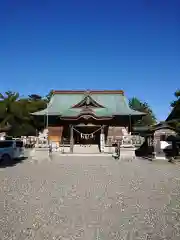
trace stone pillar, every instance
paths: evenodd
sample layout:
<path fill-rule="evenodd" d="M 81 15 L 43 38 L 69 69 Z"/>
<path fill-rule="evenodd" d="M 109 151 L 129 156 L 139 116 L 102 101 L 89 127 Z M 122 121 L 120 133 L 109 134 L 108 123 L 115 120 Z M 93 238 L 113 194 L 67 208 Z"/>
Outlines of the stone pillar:
<path fill-rule="evenodd" d="M 103 125 L 101 129 L 100 140 L 100 148 L 101 152 L 104 152 L 105 144 L 105 136 L 104 131 L 104 127 Z"/>
<path fill-rule="evenodd" d="M 161 141 L 160 136 L 155 136 L 154 139 L 154 155 L 155 159 L 160 159 L 167 160 L 166 154 L 165 154 L 164 150 L 168 144 L 166 141 Z"/>
<path fill-rule="evenodd" d="M 128 133 L 131 133 L 132 131 L 132 119 L 131 115 L 129 115 L 129 119 L 128 128 Z"/>
<path fill-rule="evenodd" d="M 74 137 L 73 136 L 73 125 L 70 125 L 70 152 L 73 153 Z"/>

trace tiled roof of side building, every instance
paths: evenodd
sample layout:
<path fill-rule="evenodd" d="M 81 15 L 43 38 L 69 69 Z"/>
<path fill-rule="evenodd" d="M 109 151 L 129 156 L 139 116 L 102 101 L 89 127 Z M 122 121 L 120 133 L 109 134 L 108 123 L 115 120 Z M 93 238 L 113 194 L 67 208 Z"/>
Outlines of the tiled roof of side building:
<path fill-rule="evenodd" d="M 174 107 L 171 112 L 168 116 L 166 120 L 167 121 L 177 120 L 180 121 L 180 105 L 179 107 L 178 105 Z"/>

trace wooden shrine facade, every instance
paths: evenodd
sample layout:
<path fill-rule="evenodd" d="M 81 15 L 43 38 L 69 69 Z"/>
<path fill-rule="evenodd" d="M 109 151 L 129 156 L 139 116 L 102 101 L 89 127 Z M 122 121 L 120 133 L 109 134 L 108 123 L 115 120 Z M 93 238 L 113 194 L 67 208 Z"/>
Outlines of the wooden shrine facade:
<path fill-rule="evenodd" d="M 144 114 L 140 112 L 132 110 L 129 106 L 123 91 L 112 91 L 55 91 L 46 109 L 32 114 L 38 117 L 46 117 L 48 124 L 49 135 L 49 140 L 61 145 L 64 144 L 70 144 L 71 152 L 73 151 L 73 146 L 78 144 L 83 145 L 91 145 L 95 144 L 99 145 L 101 150 L 102 145 L 108 144 L 108 140 L 110 139 L 114 141 L 122 136 L 125 128 L 131 132 L 131 128 L 135 121 L 139 120 Z"/>

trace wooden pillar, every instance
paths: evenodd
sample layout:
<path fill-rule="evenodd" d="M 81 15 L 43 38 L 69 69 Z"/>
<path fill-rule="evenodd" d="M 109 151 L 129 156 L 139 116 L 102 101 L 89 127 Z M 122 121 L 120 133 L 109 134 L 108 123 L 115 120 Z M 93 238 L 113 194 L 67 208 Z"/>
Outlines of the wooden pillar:
<path fill-rule="evenodd" d="M 70 125 L 70 152 L 73 153 L 74 137 L 73 136 L 73 125 Z"/>

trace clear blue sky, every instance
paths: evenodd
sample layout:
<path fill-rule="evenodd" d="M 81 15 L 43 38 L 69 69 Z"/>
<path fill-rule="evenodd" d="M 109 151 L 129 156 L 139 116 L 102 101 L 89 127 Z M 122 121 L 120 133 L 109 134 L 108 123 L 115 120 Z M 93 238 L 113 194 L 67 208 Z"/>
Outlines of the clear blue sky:
<path fill-rule="evenodd" d="M 128 97 L 137 97 L 151 105 L 159 120 L 165 119 L 170 109 L 169 104 L 173 99 L 173 93 L 180 85 L 180 0 L 129 0 L 125 1 L 117 0 L 48 0 L 1 0 L 0 5 L 0 93 L 9 90 L 18 91 L 23 95 L 34 93 L 45 95 L 51 89 L 123 89 Z"/>

